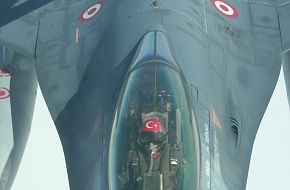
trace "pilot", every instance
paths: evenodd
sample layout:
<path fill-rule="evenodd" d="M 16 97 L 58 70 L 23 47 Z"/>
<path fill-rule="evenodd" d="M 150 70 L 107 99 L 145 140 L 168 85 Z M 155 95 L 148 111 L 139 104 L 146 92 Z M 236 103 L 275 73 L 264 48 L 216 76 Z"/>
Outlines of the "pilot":
<path fill-rule="evenodd" d="M 170 165 L 170 160 L 169 155 L 170 147 L 167 141 L 167 135 L 165 129 L 161 124 L 158 119 L 147 119 L 139 129 L 136 146 L 130 149 L 128 153 L 128 158 L 127 163 L 119 177 L 122 189 L 132 189 L 136 190 L 140 189 L 150 189 L 149 185 L 157 181 L 152 178 L 156 177 L 156 179 L 164 179 L 157 183 L 162 183 L 161 188 L 163 185 L 163 190 L 172 190 L 174 186 L 173 180 L 171 178 L 176 176 L 171 176 Z"/>

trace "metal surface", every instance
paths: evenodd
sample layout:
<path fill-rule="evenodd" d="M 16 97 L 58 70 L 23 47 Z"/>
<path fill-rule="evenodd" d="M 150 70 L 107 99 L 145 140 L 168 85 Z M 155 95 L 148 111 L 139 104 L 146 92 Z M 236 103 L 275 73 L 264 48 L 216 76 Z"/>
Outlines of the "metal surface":
<path fill-rule="evenodd" d="M 108 172 L 109 146 L 114 118 L 118 112 L 117 103 L 128 72 L 136 64 L 158 60 L 163 63 L 176 65 L 190 92 L 189 101 L 193 109 L 198 131 L 201 157 L 199 175 L 199 190 L 245 190 L 253 143 L 262 118 L 277 81 L 283 57 L 285 79 L 289 94 L 290 88 L 289 51 L 290 47 L 289 0 L 255 0 L 251 1 L 223 0 L 184 0 L 180 1 L 168 0 L 125 0 L 121 1 L 103 0 L 63 0 L 41 1 L 35 5 L 33 0 L 0 3 L 0 9 L 15 10 L 15 15 L 10 15 L 6 12 L 7 17 L 0 19 L 1 68 L 10 69 L 13 73 L 10 87 L 13 93 L 11 97 L 11 112 L 12 124 L 2 120 L 2 113 L 0 122 L 1 132 L 13 127 L 14 145 L 11 161 L 12 173 L 8 183 L 11 184 L 17 171 L 29 131 L 34 104 L 36 80 L 35 73 L 46 102 L 59 134 L 64 151 L 71 190 L 108 189 Z M 1 138 L 1 145 L 7 148 L 11 147 L 11 138 L 3 143 Z M 8 110 L 10 103 L 4 103 Z M 2 169 L 6 163 L 1 160 Z"/>

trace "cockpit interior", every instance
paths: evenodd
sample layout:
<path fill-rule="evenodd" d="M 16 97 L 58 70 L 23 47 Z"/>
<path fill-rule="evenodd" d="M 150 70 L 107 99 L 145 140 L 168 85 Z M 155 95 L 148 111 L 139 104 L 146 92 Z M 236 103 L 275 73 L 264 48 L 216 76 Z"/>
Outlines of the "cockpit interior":
<path fill-rule="evenodd" d="M 110 189 L 131 190 L 182 190 L 197 189 L 198 184 L 199 160 L 196 125 L 191 104 L 189 100 L 189 94 L 184 82 L 177 69 L 170 65 L 162 62 L 146 62 L 148 63 L 139 64 L 128 73 L 126 81 L 121 93 L 120 99 L 116 111 L 112 132 L 109 157 L 109 183 Z"/>

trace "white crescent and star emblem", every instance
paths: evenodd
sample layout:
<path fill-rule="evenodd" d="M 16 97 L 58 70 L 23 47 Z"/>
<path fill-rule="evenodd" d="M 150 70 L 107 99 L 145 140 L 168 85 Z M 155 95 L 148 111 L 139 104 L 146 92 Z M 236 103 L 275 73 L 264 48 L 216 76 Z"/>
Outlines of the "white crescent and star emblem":
<path fill-rule="evenodd" d="M 153 121 L 148 121 L 150 122 L 147 122 L 145 127 L 149 129 L 156 128 L 158 127 L 158 124 L 157 123 Z"/>

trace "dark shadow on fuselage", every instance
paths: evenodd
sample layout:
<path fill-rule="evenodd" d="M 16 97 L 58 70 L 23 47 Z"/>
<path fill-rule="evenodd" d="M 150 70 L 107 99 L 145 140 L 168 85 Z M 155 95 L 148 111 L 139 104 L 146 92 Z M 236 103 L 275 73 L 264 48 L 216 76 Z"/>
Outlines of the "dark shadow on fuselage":
<path fill-rule="evenodd" d="M 62 144 L 65 156 L 69 180 L 71 189 L 108 189 L 108 148 L 110 140 L 111 129 L 118 95 L 128 70 L 136 51 L 137 46 L 133 48 L 131 52 L 115 67 L 110 66 L 111 56 L 110 51 L 111 47 L 108 39 L 104 38 L 100 45 L 105 50 L 97 50 L 88 64 L 83 75 L 78 91 L 67 104 L 64 109 L 59 115 L 55 122 Z M 107 56 L 103 53 L 108 52 Z M 103 45 L 107 42 L 107 45 Z"/>
<path fill-rule="evenodd" d="M 0 27 L 1 27 L 23 16 L 45 5 L 52 1 L 53 0 L 28 0 L 16 6 L 14 6 L 17 1 L 18 0 L 1 0 L 0 5 L 0 14 L 1 12 L 0 21 Z"/>

